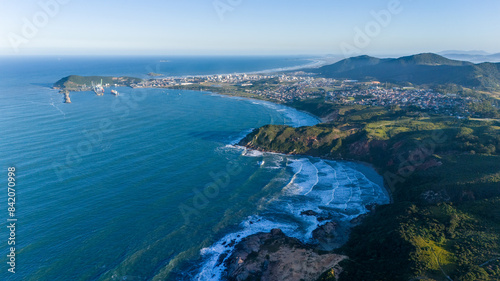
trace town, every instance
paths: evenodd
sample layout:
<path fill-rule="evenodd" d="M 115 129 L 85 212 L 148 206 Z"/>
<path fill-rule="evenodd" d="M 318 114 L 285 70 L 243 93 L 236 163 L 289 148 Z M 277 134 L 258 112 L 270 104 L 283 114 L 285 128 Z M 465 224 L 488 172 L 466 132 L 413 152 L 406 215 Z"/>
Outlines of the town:
<path fill-rule="evenodd" d="M 325 103 L 340 104 L 353 104 L 373 106 L 411 108 L 438 114 L 458 117 L 458 118 L 471 116 L 480 117 L 471 110 L 470 105 L 476 103 L 480 103 L 480 98 L 459 95 L 455 93 L 444 93 L 427 88 L 405 87 L 374 81 L 362 82 L 355 80 L 343 80 L 327 78 L 319 78 L 301 71 L 285 74 L 235 74 L 200 76 L 155 78 L 130 85 L 135 88 L 168 88 L 200 90 L 218 92 L 225 94 L 241 95 L 268 100 L 285 104 L 296 101 L 312 99 L 324 99 Z"/>

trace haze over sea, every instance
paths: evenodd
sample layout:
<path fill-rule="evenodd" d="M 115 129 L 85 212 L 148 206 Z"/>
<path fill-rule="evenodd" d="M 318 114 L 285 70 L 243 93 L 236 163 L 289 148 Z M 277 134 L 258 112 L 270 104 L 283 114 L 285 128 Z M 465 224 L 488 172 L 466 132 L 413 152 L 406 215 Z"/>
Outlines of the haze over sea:
<path fill-rule="evenodd" d="M 68 75 L 94 75 L 146 77 L 146 73 L 153 72 L 174 76 L 237 73 L 294 67 L 311 62 L 302 57 L 86 57 L 0 57 L 0 154 L 3 186 L 7 187 L 7 167 L 16 167 L 16 227 L 16 274 L 7 273 L 7 189 L 0 193 L 1 206 L 0 280 L 219 280 L 224 267 L 216 262 L 221 255 L 232 249 L 226 243 L 257 232 L 280 228 L 288 235 L 310 242 L 312 231 L 318 223 L 314 217 L 301 216 L 300 212 L 306 210 L 326 211 L 337 220 L 346 222 L 366 211 L 365 205 L 372 203 L 388 203 L 388 196 L 382 186 L 382 179 L 371 169 L 359 164 L 249 151 L 233 145 L 253 129 L 268 124 L 285 124 L 295 126 L 315 125 L 319 121 L 310 115 L 273 103 L 224 96 L 203 92 L 157 89 L 117 88 L 121 96 L 115 97 L 108 92 L 101 98 L 90 92 L 71 93 L 72 104 L 64 104 L 62 95 L 50 88 L 54 82 Z"/>

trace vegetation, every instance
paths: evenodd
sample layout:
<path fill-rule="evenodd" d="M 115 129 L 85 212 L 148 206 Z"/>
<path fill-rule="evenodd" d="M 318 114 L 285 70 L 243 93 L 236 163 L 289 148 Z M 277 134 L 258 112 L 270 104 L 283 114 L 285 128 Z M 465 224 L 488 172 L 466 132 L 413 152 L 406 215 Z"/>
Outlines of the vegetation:
<path fill-rule="evenodd" d="M 54 84 L 54 88 L 63 90 L 76 91 L 86 90 L 91 87 L 92 83 L 97 84 L 101 83 L 101 79 L 104 86 L 107 84 L 112 85 L 116 84 L 122 86 L 129 86 L 133 84 L 138 83 L 142 81 L 142 79 L 130 77 L 120 77 L 98 76 L 84 76 L 72 75 L 61 79 Z"/>
<path fill-rule="evenodd" d="M 497 214 L 500 210 L 499 198 L 474 201 L 456 206 L 452 203 L 441 203 L 433 205 L 418 205 L 405 202 L 379 207 L 375 214 L 367 218 L 365 222 L 354 230 L 349 241 L 343 248 L 352 258 L 343 264 L 345 270 L 341 280 L 445 280 L 449 277 L 453 280 L 497 280 L 500 276 L 500 270 L 498 256 L 499 221 L 484 213 L 484 208 L 489 207 L 491 211 Z"/>
<path fill-rule="evenodd" d="M 431 85 L 454 84 L 469 88 L 474 88 L 488 90 L 496 90 L 500 89 L 500 63 L 487 63 L 475 64 L 468 62 L 451 60 L 435 54 L 428 53 L 393 59 L 380 59 L 367 56 L 363 56 L 346 59 L 331 65 L 324 66 L 314 71 L 325 77 L 334 78 L 345 78 L 361 80 L 372 79 L 376 79 L 385 82 L 397 82 L 395 83 L 407 82 L 420 85 Z"/>
<path fill-rule="evenodd" d="M 330 158 L 354 159 L 372 163 L 384 178 L 393 196 L 394 204 L 379 207 L 360 225 L 353 229 L 349 242 L 337 251 L 351 258 L 342 264 L 344 269 L 341 280 L 499 280 L 500 274 L 500 121 L 478 121 L 439 116 L 429 116 L 417 111 L 358 106 L 341 106 L 322 103 L 316 100 L 293 104 L 297 108 L 329 117 L 330 122 L 310 127 L 293 128 L 285 126 L 268 125 L 256 130 L 243 140 L 242 144 L 258 149 L 297 154 L 305 154 Z M 326 272 L 320 280 L 335 280 Z"/>

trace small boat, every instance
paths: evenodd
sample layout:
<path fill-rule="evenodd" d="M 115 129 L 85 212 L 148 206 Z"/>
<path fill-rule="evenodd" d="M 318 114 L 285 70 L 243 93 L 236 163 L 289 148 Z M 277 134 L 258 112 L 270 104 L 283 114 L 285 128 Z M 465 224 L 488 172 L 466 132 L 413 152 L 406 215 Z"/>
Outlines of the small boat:
<path fill-rule="evenodd" d="M 119 94 L 118 91 L 117 91 L 113 89 L 112 91 L 111 89 L 111 94 L 115 95 L 116 96 L 120 95 Z"/>

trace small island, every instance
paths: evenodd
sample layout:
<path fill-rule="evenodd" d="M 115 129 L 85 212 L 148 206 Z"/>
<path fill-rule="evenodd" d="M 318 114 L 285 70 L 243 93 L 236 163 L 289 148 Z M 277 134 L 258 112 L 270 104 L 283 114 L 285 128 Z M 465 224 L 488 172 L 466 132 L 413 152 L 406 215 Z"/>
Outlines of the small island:
<path fill-rule="evenodd" d="M 151 72 L 147 74 L 148 76 L 155 77 L 163 76 L 163 74 Z"/>

